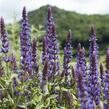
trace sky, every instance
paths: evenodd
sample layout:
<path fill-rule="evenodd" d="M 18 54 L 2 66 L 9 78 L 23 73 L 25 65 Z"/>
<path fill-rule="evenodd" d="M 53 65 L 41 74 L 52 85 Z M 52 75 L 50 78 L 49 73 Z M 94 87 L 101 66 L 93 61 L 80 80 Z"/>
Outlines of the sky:
<path fill-rule="evenodd" d="M 4 17 L 4 18 L 6 22 L 6 23 L 10 23 L 14 21 L 13 20 L 14 16 L 16 16 L 17 20 L 21 19 L 21 14 L 23 6 L 26 6 L 28 11 L 31 11 L 39 8 L 40 7 L 48 4 L 53 6 L 57 6 L 59 8 L 72 11 L 75 11 L 82 14 L 109 14 L 109 0 L 0 0 L 0 16 Z"/>

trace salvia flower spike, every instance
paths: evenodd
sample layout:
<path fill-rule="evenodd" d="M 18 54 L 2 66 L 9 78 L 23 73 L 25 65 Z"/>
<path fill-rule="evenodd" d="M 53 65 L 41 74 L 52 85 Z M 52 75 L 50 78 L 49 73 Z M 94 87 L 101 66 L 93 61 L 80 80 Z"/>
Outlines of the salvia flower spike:
<path fill-rule="evenodd" d="M 60 67 L 59 62 L 59 46 L 57 41 L 56 30 L 55 24 L 53 24 L 52 29 L 52 34 L 51 47 L 51 51 L 49 56 L 50 62 L 50 69 L 53 71 L 54 63 L 56 67 L 56 71 L 55 75 L 57 75 Z M 52 72 L 52 73 L 53 73 L 54 72 Z"/>
<path fill-rule="evenodd" d="M 38 53 L 37 48 L 37 41 L 35 37 L 32 42 L 32 66 L 35 73 L 39 72 L 38 71 L 38 54 L 37 51 Z"/>
<path fill-rule="evenodd" d="M 89 70 L 88 77 L 89 82 L 88 80 L 89 84 L 88 82 L 89 89 L 90 97 L 92 97 L 92 101 L 94 101 L 96 105 L 99 105 L 100 103 L 100 85 L 98 77 L 99 79 L 98 61 L 98 46 L 96 40 L 97 40 L 94 26 L 91 27 L 90 38 L 90 43 L 89 52 L 89 56 L 90 65 L 89 68 L 90 66 Z"/>
<path fill-rule="evenodd" d="M 86 84 L 84 83 L 84 79 L 82 75 L 81 69 L 80 67 L 77 71 L 76 69 L 77 75 L 77 86 L 78 92 L 78 96 L 80 100 L 81 105 L 80 108 L 81 109 L 94 109 L 94 106 L 92 102 L 91 104 L 91 101 L 89 97 Z"/>
<path fill-rule="evenodd" d="M 9 45 L 8 34 L 5 28 L 4 18 L 3 20 L 2 16 L 0 20 L 0 25 L 1 35 L 2 47 L 1 52 L 6 53 L 4 54 L 8 53 L 9 49 Z"/>
<path fill-rule="evenodd" d="M 52 15 L 51 6 L 49 6 L 48 11 L 47 18 L 46 31 L 46 41 L 47 47 L 47 51 L 46 51 L 49 56 L 50 48 L 48 47 L 51 47 L 51 43 L 52 33 L 52 26 L 54 22 L 53 19 Z"/>
<path fill-rule="evenodd" d="M 21 66 L 23 71 L 25 72 L 29 72 L 30 74 L 32 66 L 31 60 L 32 62 L 31 49 L 30 34 L 30 27 L 28 21 L 27 12 L 26 14 L 26 9 L 24 6 L 22 14 L 23 19 L 22 17 L 22 25 L 21 30 L 22 28 L 20 35 L 20 40 L 21 54 Z"/>
<path fill-rule="evenodd" d="M 50 5 L 48 8 L 48 17 L 47 15 L 49 21 L 50 19 L 51 21 L 52 14 L 52 10 Z"/>
<path fill-rule="evenodd" d="M 8 37 L 8 34 L 5 28 L 5 25 L 4 20 L 1 16 L 0 23 L 0 32 L 1 34 L 0 33 L 1 37 L 2 46 L 0 52 L 2 52 L 4 55 L 5 56 L 1 59 L 6 62 L 12 61 L 11 60 L 11 59 L 8 55 L 8 53 L 10 49 Z"/>
<path fill-rule="evenodd" d="M 42 89 L 44 93 L 48 93 L 48 85 L 47 85 L 49 73 L 49 67 L 50 69 L 48 60 L 45 60 L 43 71 L 42 74 L 43 72 L 42 77 Z"/>
<path fill-rule="evenodd" d="M 44 65 L 46 59 L 48 59 L 47 51 L 47 47 L 46 38 L 44 36 L 43 40 L 43 44 L 42 47 L 43 45 L 42 52 L 42 64 Z"/>
<path fill-rule="evenodd" d="M 67 36 L 66 43 L 64 49 L 64 58 L 63 69 L 67 70 L 66 71 L 65 76 L 66 84 L 67 82 L 70 86 L 71 77 L 70 79 L 71 73 L 71 68 L 70 63 L 72 60 L 72 45 L 71 40 L 72 34 L 70 29 Z"/>
<path fill-rule="evenodd" d="M 100 103 L 100 83 L 98 79 L 99 79 L 98 66 L 96 54 L 96 51 L 93 51 L 92 58 L 92 65 L 91 74 L 89 78 L 90 78 L 90 82 L 89 80 L 90 84 L 90 89 L 89 87 L 90 91 L 90 96 L 91 96 L 93 101 L 94 101 L 96 105 L 99 105 Z"/>
<path fill-rule="evenodd" d="M 56 76 L 58 73 L 59 69 L 60 65 L 59 67 L 59 61 L 58 63 L 59 59 L 58 55 L 59 51 L 58 44 L 57 40 L 56 29 L 52 14 L 51 7 L 52 6 L 49 6 L 48 11 L 47 19 L 46 32 L 46 49 L 47 47 L 46 52 L 47 56 L 50 63 L 50 73 L 49 71 L 50 79 L 52 77 L 53 73 L 53 67 L 55 63 L 56 65 Z"/>

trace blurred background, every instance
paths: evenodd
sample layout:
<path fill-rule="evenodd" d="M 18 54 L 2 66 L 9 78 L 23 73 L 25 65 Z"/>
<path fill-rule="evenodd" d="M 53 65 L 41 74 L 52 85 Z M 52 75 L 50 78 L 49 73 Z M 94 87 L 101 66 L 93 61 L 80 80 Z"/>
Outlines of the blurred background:
<path fill-rule="evenodd" d="M 109 0 L 0 0 L 0 16 L 1 16 L 5 19 L 6 25 L 8 31 L 11 44 L 12 48 L 15 50 L 19 50 L 19 37 L 20 25 L 20 21 L 22 17 L 22 10 L 23 6 L 26 6 L 28 12 L 29 20 L 31 26 L 31 30 L 32 34 L 31 33 L 32 38 L 37 36 L 38 41 L 40 42 L 43 36 L 44 38 L 45 34 L 45 27 L 47 15 L 47 9 L 48 5 L 52 6 L 53 15 L 56 25 L 57 36 L 60 44 L 60 46 L 61 52 L 64 45 L 67 33 L 68 30 L 71 29 L 73 35 L 72 40 L 72 44 L 74 48 L 74 54 L 76 51 L 76 47 L 79 42 L 85 47 L 88 54 L 89 42 L 89 33 L 90 27 L 93 23 L 95 25 L 97 34 L 99 49 L 99 54 L 103 56 L 106 51 L 107 50 L 105 49 L 109 47 Z M 42 45 L 39 43 L 39 49 Z"/>

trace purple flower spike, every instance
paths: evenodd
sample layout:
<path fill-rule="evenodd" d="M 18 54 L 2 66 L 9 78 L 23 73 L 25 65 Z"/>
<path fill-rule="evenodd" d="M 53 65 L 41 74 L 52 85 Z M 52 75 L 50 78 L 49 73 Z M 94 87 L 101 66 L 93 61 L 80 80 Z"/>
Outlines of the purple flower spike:
<path fill-rule="evenodd" d="M 78 54 L 78 58 L 77 62 L 78 66 L 76 69 L 78 70 L 79 67 L 81 70 L 81 71 L 82 75 L 81 73 L 83 80 L 84 78 L 84 83 L 87 87 L 87 69 L 86 62 L 85 49 L 83 46 L 82 49 L 79 43 Z M 87 90 L 88 92 L 88 87 Z M 78 75 L 78 74 L 77 73 L 77 75 Z"/>
<path fill-rule="evenodd" d="M 77 57 L 76 72 L 76 77 L 78 88 L 78 95 L 80 99 L 81 105 L 80 109 L 94 109 L 93 107 L 93 103 L 92 105 L 91 100 L 89 96 L 88 91 L 89 90 L 87 86 L 87 74 L 86 63 L 85 50 L 83 46 L 81 49 L 81 45 L 79 42 L 77 49 Z"/>
<path fill-rule="evenodd" d="M 55 24 L 53 20 L 51 8 L 49 5 L 47 18 L 46 33 L 46 53 L 45 53 L 47 58 L 48 58 L 49 63 L 50 61 L 50 70 L 49 74 L 50 78 L 49 76 L 50 79 L 53 75 L 53 67 L 55 63 L 56 65 L 56 76 L 58 74 L 59 68 L 60 67 L 59 64 L 59 59 L 58 55 L 59 53 L 59 49 L 57 40 L 56 31 Z"/>
<path fill-rule="evenodd" d="M 66 72 L 65 75 L 66 84 L 67 82 L 70 86 L 71 76 L 71 68 L 70 63 L 72 60 L 72 46 L 71 39 L 72 35 L 71 34 L 71 30 L 69 30 L 69 32 L 67 36 L 66 43 L 64 49 L 64 62 L 63 67 Z"/>
<path fill-rule="evenodd" d="M 8 34 L 5 28 L 5 25 L 4 20 L 1 16 L 0 23 L 0 29 L 1 37 L 2 45 L 1 52 L 6 53 L 4 54 L 8 53 L 9 49 L 9 43 L 8 38 Z"/>
<path fill-rule="evenodd" d="M 49 64 L 48 60 L 46 60 L 44 65 L 43 72 L 43 79 L 44 81 L 48 81 L 48 77 L 49 69 Z"/>
<path fill-rule="evenodd" d="M 49 73 L 49 67 L 50 69 L 48 60 L 45 60 L 43 71 L 42 78 L 42 89 L 44 93 L 48 93 L 48 85 L 47 85 Z"/>
<path fill-rule="evenodd" d="M 99 105 L 100 101 L 100 84 L 98 78 L 99 76 L 98 73 L 99 75 L 98 71 L 98 67 L 96 55 L 96 51 L 93 51 L 92 58 L 92 66 L 91 73 L 89 79 L 90 85 L 89 92 L 90 90 L 90 95 L 92 99 L 92 101 L 94 101 L 96 105 Z"/>
<path fill-rule="evenodd" d="M 76 78 L 77 82 L 78 96 L 81 104 L 80 107 L 80 109 L 95 109 L 93 103 L 92 101 L 91 103 L 91 101 L 88 94 L 87 87 L 84 81 L 85 81 L 82 75 L 82 72 L 80 67 L 77 71 L 76 69 L 77 75 L 77 80 Z"/>
<path fill-rule="evenodd" d="M 46 38 L 47 50 L 48 56 L 49 54 L 50 48 L 48 47 L 51 47 L 50 42 L 51 42 L 52 34 L 52 26 L 54 23 L 52 15 L 51 6 L 49 6 L 48 11 L 47 18 L 46 31 Z"/>
<path fill-rule="evenodd" d="M 58 73 L 60 65 L 59 67 L 59 56 L 58 58 L 59 52 L 59 47 L 56 37 L 57 37 L 56 34 L 56 30 L 55 25 L 53 25 L 52 30 L 52 35 L 51 46 L 51 50 L 49 56 L 50 63 L 51 67 L 51 70 L 53 70 L 54 63 L 56 66 L 56 75 Z"/>
<path fill-rule="evenodd" d="M 33 70 L 34 68 L 35 72 L 38 72 L 38 61 L 37 63 L 38 59 L 37 48 L 37 42 L 35 38 L 34 37 L 32 44 L 32 62 Z"/>
<path fill-rule="evenodd" d="M 49 22 L 51 20 L 52 16 L 52 10 L 50 5 L 48 8 L 48 17 L 47 15 Z"/>
<path fill-rule="evenodd" d="M 91 28 L 90 37 L 90 41 L 89 39 L 90 43 L 89 52 L 90 56 L 89 54 L 90 63 L 90 67 L 92 63 L 91 63 L 93 51 L 96 51 L 96 55 L 98 59 L 98 46 L 96 42 L 97 41 L 96 34 L 94 26 L 92 26 Z"/>
<path fill-rule="evenodd" d="M 87 84 L 87 69 L 86 62 L 85 49 L 83 46 L 82 49 L 80 51 L 80 66 L 82 73 L 82 75 L 85 80 L 85 84 Z"/>
<path fill-rule="evenodd" d="M 48 59 L 47 50 L 46 38 L 43 38 L 43 42 L 42 55 L 42 64 L 44 65 L 46 59 Z"/>
<path fill-rule="evenodd" d="M 22 28 L 21 26 L 22 29 L 20 35 L 20 39 L 21 53 L 21 66 L 23 71 L 25 72 L 29 72 L 30 73 L 32 69 L 32 64 L 31 60 L 32 62 L 31 49 L 30 34 L 30 27 L 28 21 L 27 13 L 26 12 L 26 8 L 25 7 L 23 8 L 22 17 L 23 17 L 22 22 Z"/>
<path fill-rule="evenodd" d="M 88 78 L 89 82 L 88 80 L 89 84 L 88 82 L 89 89 L 89 93 L 92 100 L 93 101 L 94 101 L 96 105 L 99 105 L 100 103 L 100 84 L 98 78 L 99 78 L 99 74 L 98 70 L 99 72 L 98 67 L 98 46 L 96 42 L 97 41 L 96 36 L 95 30 L 93 26 L 91 28 L 90 38 L 90 42 L 89 55 L 90 65 L 89 72 L 88 76 L 89 74 L 89 80 Z"/>

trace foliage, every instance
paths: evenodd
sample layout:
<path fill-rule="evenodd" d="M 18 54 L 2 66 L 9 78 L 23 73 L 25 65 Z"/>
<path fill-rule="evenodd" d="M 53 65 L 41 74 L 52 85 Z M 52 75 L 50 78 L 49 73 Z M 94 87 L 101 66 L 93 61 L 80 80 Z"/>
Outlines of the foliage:
<path fill-rule="evenodd" d="M 52 7 L 54 8 L 52 9 L 54 14 L 53 15 L 55 19 L 57 32 L 58 38 L 61 43 L 61 47 L 64 47 L 65 40 L 66 38 L 67 32 L 70 28 L 73 32 L 73 43 L 74 47 L 78 46 L 76 44 L 80 42 L 83 46 L 84 45 L 86 49 L 88 45 L 89 33 L 89 31 L 90 25 L 94 24 L 96 27 L 98 41 L 100 45 L 100 50 L 103 51 L 103 49 L 107 47 L 109 45 L 107 45 L 109 41 L 109 36 L 108 38 L 109 32 L 108 30 L 109 26 L 108 22 L 109 16 L 109 15 L 91 15 L 81 14 L 74 12 L 67 11 L 60 9 L 56 7 Z M 30 24 L 34 25 L 37 29 L 38 25 L 44 25 L 46 20 L 46 16 L 48 16 L 45 14 L 48 6 L 44 6 L 40 8 L 29 13 Z"/>
<path fill-rule="evenodd" d="M 56 35 L 55 23 L 54 23 L 52 14 L 51 7 L 48 8 L 48 12 L 47 17 L 50 19 L 47 19 L 46 32 L 43 30 L 43 26 L 39 25 L 36 29 L 32 24 L 31 28 L 28 21 L 28 17 L 25 6 L 23 9 L 21 26 L 17 23 L 12 24 L 5 28 L 5 24 L 3 18 L 0 19 L 0 36 L 1 40 L 0 59 L 0 109 L 108 109 L 109 107 L 109 79 L 108 81 L 109 75 L 109 48 L 107 49 L 106 56 L 106 60 L 105 64 L 106 64 L 105 70 L 103 70 L 103 65 L 100 65 L 100 73 L 99 70 L 99 64 L 98 57 L 99 53 L 98 50 L 96 34 L 95 30 L 93 26 L 91 27 L 90 38 L 90 42 L 89 51 L 89 62 L 87 62 L 86 57 L 85 48 L 78 44 L 77 50 L 76 57 L 72 57 L 72 45 L 71 30 L 69 32 L 64 45 L 65 45 L 63 52 L 59 54 L 58 43 Z M 69 17 L 69 12 L 65 12 L 61 10 L 58 11 L 59 16 L 62 12 L 65 17 Z M 45 33 L 46 35 L 43 41 L 43 50 L 42 47 L 42 42 L 39 37 L 44 35 Z M 67 22 L 66 27 L 61 25 L 63 30 L 66 29 L 69 24 L 70 19 L 67 21 L 63 21 Z M 41 51 L 44 56 L 44 61 L 42 65 L 40 60 L 43 60 L 41 56 Z M 80 18 L 76 17 L 77 13 L 73 13 L 76 15 L 72 15 L 76 20 L 80 20 Z M 72 60 L 76 60 L 74 64 L 72 67 Z M 32 22 L 39 24 L 33 20 L 36 17 L 33 17 Z M 80 24 L 77 27 L 83 29 Z M 54 8 L 54 14 L 57 9 L 58 8 Z M 7 29 L 10 35 L 9 37 L 7 33 Z M 85 22 L 88 20 L 84 20 L 80 22 Z M 41 19 L 44 17 L 39 17 L 37 18 Z M 37 39 L 33 38 L 37 35 Z M 29 17 L 30 21 L 31 23 L 31 18 Z M 58 31 L 62 31 L 59 28 Z M 43 7 L 45 12 L 45 7 Z M 38 46 L 36 45 L 38 41 Z M 11 48 L 8 47 L 11 46 Z M 76 40 L 78 39 L 73 39 Z"/>

